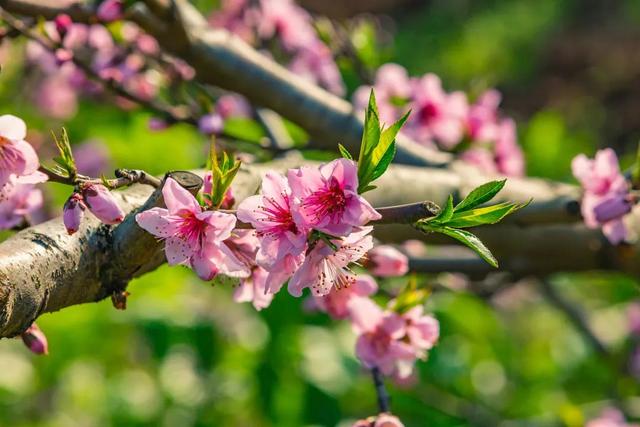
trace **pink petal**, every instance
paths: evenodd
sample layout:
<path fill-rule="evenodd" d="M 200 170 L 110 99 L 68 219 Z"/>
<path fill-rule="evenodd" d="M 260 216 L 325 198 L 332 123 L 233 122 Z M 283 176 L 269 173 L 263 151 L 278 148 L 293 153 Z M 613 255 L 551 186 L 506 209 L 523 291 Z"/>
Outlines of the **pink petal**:
<path fill-rule="evenodd" d="M 233 215 L 217 211 L 204 211 L 206 212 L 197 213 L 196 218 L 207 223 L 210 227 L 206 231 L 206 238 L 218 242 L 229 238 L 236 224 L 236 217 Z"/>
<path fill-rule="evenodd" d="M 167 178 L 164 184 L 162 192 L 163 194 L 165 204 L 167 207 L 170 214 L 175 215 L 186 212 L 199 213 L 201 212 L 201 208 L 194 196 L 188 191 L 181 186 L 172 178 Z"/>
<path fill-rule="evenodd" d="M 27 130 L 25 122 L 21 119 L 15 116 L 11 115 L 2 115 L 0 118 L 0 136 L 15 141 L 23 140 L 26 136 L 26 132 Z"/>
<path fill-rule="evenodd" d="M 378 289 L 378 285 L 373 277 L 365 274 L 360 274 L 357 278 L 355 283 L 352 288 L 354 293 L 359 296 L 368 296 L 376 293 Z"/>
<path fill-rule="evenodd" d="M 138 213 L 135 218 L 139 226 L 156 237 L 167 238 L 173 236 L 176 234 L 180 224 L 176 217 L 170 216 L 167 209 L 157 207 Z"/>
<path fill-rule="evenodd" d="M 348 307 L 353 328 L 359 333 L 370 332 L 375 330 L 383 321 L 383 311 L 374 301 L 368 298 L 354 298 L 348 303 Z"/>
<path fill-rule="evenodd" d="M 39 160 L 37 155 L 35 151 L 31 145 L 27 142 L 23 140 L 15 141 L 13 145 L 20 154 L 24 163 L 23 167 L 19 174 L 20 175 L 29 175 L 36 172 L 39 167 Z"/>
<path fill-rule="evenodd" d="M 196 248 L 194 248 L 184 240 L 177 237 L 170 237 L 165 240 L 165 254 L 167 258 L 168 264 L 171 266 L 181 264 L 183 264 L 192 257 L 193 253 Z"/>

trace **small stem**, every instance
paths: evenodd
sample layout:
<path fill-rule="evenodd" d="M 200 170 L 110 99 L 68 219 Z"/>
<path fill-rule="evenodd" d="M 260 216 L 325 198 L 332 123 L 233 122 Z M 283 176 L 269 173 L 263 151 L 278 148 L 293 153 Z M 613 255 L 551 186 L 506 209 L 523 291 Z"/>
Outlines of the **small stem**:
<path fill-rule="evenodd" d="M 380 413 L 386 413 L 390 412 L 390 397 L 385 387 L 383 377 L 381 372 L 378 367 L 373 367 L 371 370 L 377 397 L 378 406 Z"/>
<path fill-rule="evenodd" d="M 425 201 L 416 203 L 395 206 L 375 208 L 383 217 L 379 220 L 375 221 L 376 224 L 411 224 L 421 219 L 433 217 L 441 210 L 436 204 L 430 201 Z"/>
<path fill-rule="evenodd" d="M 104 184 L 105 181 L 111 189 L 117 189 L 137 183 L 148 185 L 158 189 L 161 185 L 161 180 L 141 170 L 117 169 L 115 172 L 116 178 L 104 180 L 97 178 L 92 178 L 81 175 L 76 176 L 75 179 L 63 177 L 51 172 L 40 166 L 39 171 L 47 175 L 50 181 L 66 185 L 75 186 L 81 184 Z"/>

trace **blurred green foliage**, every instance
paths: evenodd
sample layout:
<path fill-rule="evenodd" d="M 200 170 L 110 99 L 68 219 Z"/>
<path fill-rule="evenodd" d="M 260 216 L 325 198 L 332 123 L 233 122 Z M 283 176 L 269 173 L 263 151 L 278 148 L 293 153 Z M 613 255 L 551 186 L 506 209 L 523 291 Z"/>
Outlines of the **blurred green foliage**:
<path fill-rule="evenodd" d="M 347 324 L 332 322 L 322 315 L 305 313 L 302 302 L 282 291 L 268 309 L 257 314 L 251 306 L 231 303 L 231 286 L 208 286 L 185 269 L 163 267 L 131 283 L 128 310 L 116 312 L 108 301 L 69 308 L 43 317 L 38 322 L 49 338 L 51 355 L 47 357 L 33 357 L 17 339 L 0 341 L 0 425 L 17 427 L 188 426 L 350 426 L 349 421 L 376 413 L 374 392 L 368 376 L 353 357 L 354 337 Z M 441 340 L 425 363 L 420 363 L 414 385 L 390 386 L 394 409 L 408 427 L 483 426 L 581 426 L 613 398 L 625 397 L 633 416 L 640 417 L 637 383 L 619 372 L 628 351 L 625 307 L 638 297 L 638 282 L 617 274 L 563 274 L 552 278 L 559 292 L 586 309 L 595 331 L 611 349 L 615 364 L 600 357 L 560 312 L 543 300 L 533 283 L 520 283 L 489 302 L 461 291 L 436 293 L 427 304 L 441 322 Z M 407 66 L 414 75 L 430 71 L 440 74 L 449 89 L 462 88 L 476 94 L 486 87 L 527 85 L 538 78 L 543 47 L 579 8 L 579 1 L 561 0 L 432 1 L 398 15 L 396 42 L 381 54 L 365 45 L 367 66 L 390 59 Z M 84 102 L 75 118 L 65 123 L 74 144 L 95 137 L 107 143 L 116 166 L 139 168 L 155 173 L 203 166 L 207 147 L 205 139 L 187 126 L 175 126 L 161 133 L 147 130 L 148 114 L 118 110 L 105 104 Z M 527 154 L 528 169 L 532 175 L 570 180 L 569 160 L 578 152 L 593 153 L 597 147 L 606 144 L 592 127 L 578 128 L 559 111 L 549 107 L 526 117 L 518 117 L 520 140 Z M 7 111 L 21 116 L 47 140 L 47 132 L 64 124 L 40 117 L 29 105 L 19 87 L 21 70 L 19 58 L 7 65 L 0 76 L 0 100 Z M 627 18 L 640 22 L 638 1 L 623 1 Z M 261 137 L 259 130 L 236 123 L 235 129 L 248 139 Z M 52 185 L 58 210 L 69 188 Z M 308 151 L 309 158 L 329 158 L 337 154 Z M 437 280 L 433 276 L 419 279 L 425 287 Z M 352 90 L 356 85 L 352 69 L 347 80 Z M 362 26 L 365 42 L 372 29 Z M 446 274 L 437 281 L 457 279 Z"/>

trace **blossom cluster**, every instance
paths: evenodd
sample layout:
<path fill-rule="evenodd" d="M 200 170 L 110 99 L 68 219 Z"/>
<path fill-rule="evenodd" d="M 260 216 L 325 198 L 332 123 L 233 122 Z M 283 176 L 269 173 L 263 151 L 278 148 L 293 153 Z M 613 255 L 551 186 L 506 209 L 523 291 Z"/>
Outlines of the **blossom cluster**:
<path fill-rule="evenodd" d="M 237 278 L 240 282 L 233 299 L 240 302 L 252 302 L 257 310 L 266 307 L 287 281 L 290 295 L 300 297 L 306 287 L 310 289 L 315 307 L 338 319 L 349 319 L 359 335 L 357 355 L 367 367 L 378 367 L 383 373 L 403 378 L 410 374 L 416 359 L 423 358 L 438 338 L 438 323 L 433 317 L 424 315 L 420 306 L 398 313 L 380 308 L 370 297 L 377 291 L 378 286 L 372 277 L 355 273 L 350 266 L 361 261 L 370 252 L 370 259 L 363 263 L 379 276 L 404 275 L 408 269 L 407 257 L 394 248 L 383 246 L 373 249 L 372 226 L 367 224 L 382 217 L 358 192 L 357 164 L 353 160 L 339 159 L 319 166 L 291 169 L 284 175 L 271 171 L 264 174 L 260 194 L 248 197 L 239 204 L 236 214 L 212 209 L 204 196 L 200 200 L 169 177 L 164 184 L 162 191 L 166 208 L 157 207 L 137 214 L 135 218 L 141 227 L 165 242 L 165 252 L 169 265 L 188 265 L 204 280 L 211 280 L 219 274 Z M 211 177 L 207 175 L 204 182 L 211 183 Z M 212 191 L 207 183 L 205 193 Z"/>
<path fill-rule="evenodd" d="M 581 211 L 585 224 L 592 229 L 601 227 L 604 234 L 612 244 L 616 244 L 625 240 L 628 235 L 628 231 L 622 219 L 632 209 L 633 201 L 629 193 L 630 185 L 621 172 L 616 154 L 612 149 L 608 148 L 597 152 L 594 159 L 590 159 L 582 153 L 572 160 L 572 172 L 583 188 L 584 192 L 581 204 Z"/>
<path fill-rule="evenodd" d="M 262 49 L 277 42 L 277 48 L 269 50 L 267 54 L 279 56 L 294 73 L 339 95 L 344 94 L 345 89 L 343 81 L 330 49 L 322 42 L 315 29 L 311 15 L 292 0 L 262 0 L 255 2 L 248 0 L 223 0 L 220 10 L 214 12 L 210 17 L 209 22 L 215 28 L 224 28 L 238 36 L 251 45 Z"/>
<path fill-rule="evenodd" d="M 0 230 L 12 228 L 19 225 L 42 206 L 43 198 L 42 193 L 39 189 L 35 188 L 35 184 L 46 181 L 47 176 L 38 171 L 39 161 L 34 148 L 25 140 L 27 131 L 26 124 L 20 118 L 10 115 L 1 115 L 0 120 Z"/>
<path fill-rule="evenodd" d="M 390 63 L 382 66 L 377 71 L 373 87 L 376 93 L 381 120 L 387 123 L 395 122 L 408 111 L 412 111 L 403 129 L 403 133 L 419 143 L 428 146 L 461 153 L 461 158 L 475 165 L 488 174 L 502 174 L 510 176 L 522 176 L 524 172 L 524 158 L 523 153 L 517 142 L 516 126 L 513 119 L 502 117 L 498 108 L 501 100 L 500 92 L 493 90 L 487 90 L 471 104 L 463 91 L 446 92 L 439 77 L 432 73 L 417 77 L 410 77 L 405 68 L 397 64 Z M 356 109 L 362 111 L 367 107 L 370 86 L 362 86 L 354 92 L 353 101 Z"/>
<path fill-rule="evenodd" d="M 54 52 L 38 41 L 29 41 L 26 48 L 26 57 L 36 75 L 35 103 L 45 115 L 63 120 L 76 114 L 79 95 L 96 96 L 103 94 L 103 87 L 91 79 L 93 74 L 104 81 L 115 83 L 140 99 L 149 100 L 157 96 L 161 88 L 177 81 L 193 79 L 194 71 L 187 64 L 177 58 L 165 58 L 159 62 L 160 51 L 157 41 L 133 23 L 125 22 L 116 27 L 108 27 L 104 25 L 121 17 L 121 2 L 108 0 L 102 3 L 97 12 L 97 23 L 87 24 L 73 22 L 69 16 L 61 15 L 43 25 L 44 37 L 57 47 Z M 125 98 L 117 98 L 116 101 L 121 108 L 131 108 L 133 104 Z M 83 66 L 78 66 L 75 57 L 82 61 Z M 158 73 L 158 67 L 162 67 L 162 73 Z M 84 67 L 91 69 L 88 74 Z"/>

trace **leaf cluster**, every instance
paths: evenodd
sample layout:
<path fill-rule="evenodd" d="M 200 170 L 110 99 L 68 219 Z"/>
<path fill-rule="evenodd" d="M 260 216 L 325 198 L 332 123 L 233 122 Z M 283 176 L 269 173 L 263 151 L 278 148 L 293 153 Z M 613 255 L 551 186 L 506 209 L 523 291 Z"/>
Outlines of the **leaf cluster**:
<path fill-rule="evenodd" d="M 447 203 L 437 216 L 420 220 L 416 223 L 416 227 L 423 232 L 437 232 L 452 237 L 472 249 L 493 267 L 498 267 L 498 262 L 490 251 L 475 234 L 463 229 L 477 226 L 497 223 L 507 216 L 528 205 L 530 202 L 522 203 L 504 202 L 489 206 L 479 207 L 483 204 L 493 199 L 506 184 L 506 180 L 498 180 L 485 183 L 471 191 L 468 196 L 454 207 L 453 197 L 449 196 Z"/>

